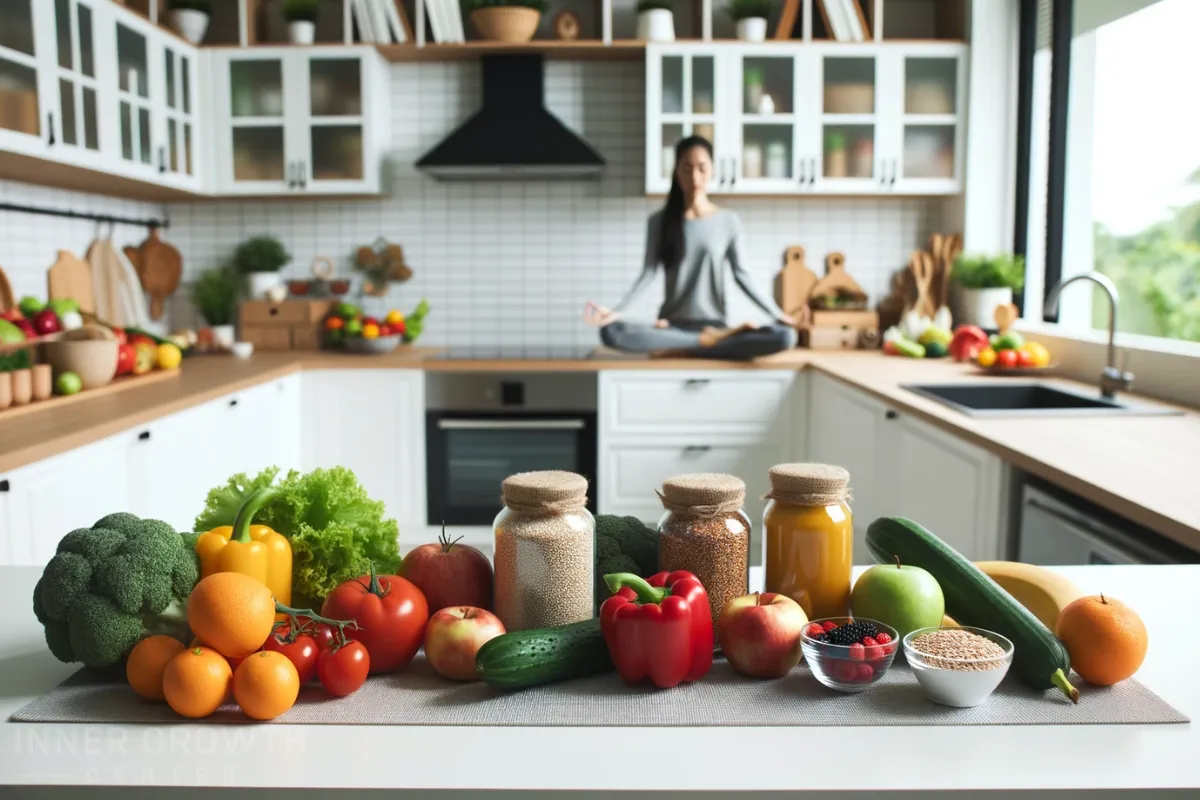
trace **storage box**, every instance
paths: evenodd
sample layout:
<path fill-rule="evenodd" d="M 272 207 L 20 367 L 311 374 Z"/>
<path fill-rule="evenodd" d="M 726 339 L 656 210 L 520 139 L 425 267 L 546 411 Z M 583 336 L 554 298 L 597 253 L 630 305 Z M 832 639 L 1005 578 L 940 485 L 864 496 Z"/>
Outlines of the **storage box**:
<path fill-rule="evenodd" d="M 873 311 L 864 311 L 814 310 L 812 316 L 812 327 L 802 334 L 802 345 L 816 350 L 849 349 L 868 349 L 878 346 L 879 336 L 879 323 L 878 314 Z"/>
<path fill-rule="evenodd" d="M 241 339 L 253 343 L 256 349 L 262 351 L 315 350 L 319 345 L 319 328 L 321 321 L 333 306 L 334 300 L 316 299 L 296 299 L 275 303 L 268 301 L 248 301 L 241 304 L 239 318 Z"/>

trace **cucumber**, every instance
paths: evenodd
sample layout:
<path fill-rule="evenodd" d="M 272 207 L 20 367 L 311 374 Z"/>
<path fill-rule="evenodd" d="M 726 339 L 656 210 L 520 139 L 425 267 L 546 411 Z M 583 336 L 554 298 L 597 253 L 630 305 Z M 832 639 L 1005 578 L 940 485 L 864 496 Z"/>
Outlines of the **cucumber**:
<path fill-rule="evenodd" d="M 606 672 L 614 669 L 601 629 L 599 618 L 561 626 L 504 633 L 486 642 L 477 653 L 476 668 L 480 678 L 489 685 L 506 689 L 519 689 Z"/>
<path fill-rule="evenodd" d="M 996 632 L 1010 639 L 1014 643 L 1013 671 L 1030 688 L 1041 690 L 1058 688 L 1073 702 L 1078 703 L 1079 693 L 1069 682 L 1070 660 L 1065 647 L 1042 622 L 972 563 L 936 536 L 912 520 L 896 517 L 880 517 L 867 526 L 867 547 L 879 563 L 890 563 L 897 555 L 903 563 L 924 568 L 929 571 L 942 587 L 946 613 L 962 625 L 977 627 Z"/>

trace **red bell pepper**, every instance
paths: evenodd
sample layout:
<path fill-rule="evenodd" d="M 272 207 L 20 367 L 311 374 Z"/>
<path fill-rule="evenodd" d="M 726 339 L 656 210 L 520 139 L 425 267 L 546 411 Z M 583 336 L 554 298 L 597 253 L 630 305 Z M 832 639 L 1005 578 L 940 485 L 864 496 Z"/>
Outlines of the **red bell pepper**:
<path fill-rule="evenodd" d="M 671 688 L 684 681 L 697 681 L 710 670 L 713 659 L 714 635 L 708 596 L 700 581 L 688 571 L 660 572 L 647 579 L 628 573 L 605 574 L 605 581 L 613 595 L 601 606 L 600 615 L 602 632 L 617 671 L 627 684 L 637 684 L 648 678 L 657 688 Z"/>

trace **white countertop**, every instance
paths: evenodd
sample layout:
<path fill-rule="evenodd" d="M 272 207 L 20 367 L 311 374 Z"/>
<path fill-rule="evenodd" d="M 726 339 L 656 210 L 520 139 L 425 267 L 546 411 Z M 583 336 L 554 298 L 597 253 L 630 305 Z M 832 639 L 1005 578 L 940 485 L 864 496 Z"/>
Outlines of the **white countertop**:
<path fill-rule="evenodd" d="M 817 793 L 834 790 L 901 790 L 1200 789 L 1200 732 L 1195 723 L 1171 725 L 1079 726 L 694 728 L 639 730 L 610 728 L 536 728 L 173 724 L 169 725 L 43 725 L 7 722 L 7 717 L 75 671 L 51 657 L 30 607 L 30 593 L 41 570 L 28 567 L 0 567 L 0 605 L 10 610 L 0 631 L 0 740 L 0 785 L 6 798 L 23 797 L 22 786 L 136 786 L 348 789 L 571 790 L 775 791 Z M 1194 666 L 1200 662 L 1200 638 L 1192 628 L 1176 626 L 1200 606 L 1200 566 L 1062 567 L 1087 593 L 1104 593 L 1124 600 L 1139 611 L 1149 627 L 1151 647 L 1137 678 L 1193 720 L 1200 720 L 1200 690 Z M 62 789 L 62 796 L 78 797 L 77 790 Z"/>

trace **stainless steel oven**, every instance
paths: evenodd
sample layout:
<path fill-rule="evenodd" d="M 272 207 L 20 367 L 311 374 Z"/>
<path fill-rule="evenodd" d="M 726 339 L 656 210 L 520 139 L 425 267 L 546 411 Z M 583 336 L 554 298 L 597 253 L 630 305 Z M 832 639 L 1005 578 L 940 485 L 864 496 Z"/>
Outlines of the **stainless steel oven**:
<path fill-rule="evenodd" d="M 431 373 L 427 382 L 426 445 L 428 525 L 469 526 L 490 525 L 502 506 L 501 483 L 507 476 L 520 472 L 540 470 L 568 470 L 583 475 L 590 482 L 588 506 L 595 513 L 597 458 L 596 445 L 595 378 L 576 373 L 555 373 L 527 375 Z"/>

